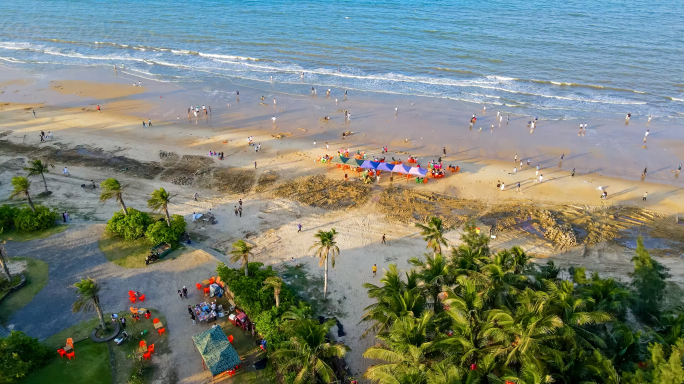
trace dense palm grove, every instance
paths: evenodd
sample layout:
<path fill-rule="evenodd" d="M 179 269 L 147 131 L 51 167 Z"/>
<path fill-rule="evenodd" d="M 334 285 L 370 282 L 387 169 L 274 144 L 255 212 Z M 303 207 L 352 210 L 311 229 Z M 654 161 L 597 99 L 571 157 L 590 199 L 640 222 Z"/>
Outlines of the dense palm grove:
<path fill-rule="evenodd" d="M 471 224 L 466 225 L 461 246 L 449 248 L 444 236 L 446 230 L 439 219 L 433 218 L 425 226 L 419 225 L 432 253 L 410 260 L 413 269 L 402 274 L 391 264 L 379 286 L 365 283 L 369 296 L 377 302 L 368 307 L 362 321 L 369 325 L 366 335 L 375 335 L 379 343 L 364 352 L 365 358 L 376 359 L 364 376 L 376 383 L 444 384 L 471 383 L 678 383 L 684 382 L 682 359 L 684 352 L 683 317 L 680 311 L 660 312 L 668 270 L 649 256 L 639 238 L 630 286 L 594 274 L 588 276 L 583 268 L 562 271 L 551 263 L 541 266 L 530 263 L 530 258 L 518 247 L 492 254 L 488 245 L 489 239 Z"/>

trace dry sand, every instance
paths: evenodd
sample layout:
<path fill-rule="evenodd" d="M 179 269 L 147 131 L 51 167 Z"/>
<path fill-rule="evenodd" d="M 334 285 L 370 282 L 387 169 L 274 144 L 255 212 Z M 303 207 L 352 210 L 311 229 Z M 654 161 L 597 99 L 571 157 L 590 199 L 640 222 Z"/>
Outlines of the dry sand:
<path fill-rule="evenodd" d="M 460 165 L 461 171 L 425 185 L 383 175 L 380 185 L 364 186 L 350 173 L 350 182 L 342 182 L 344 172 L 333 166 L 322 165 L 314 159 L 343 147 L 380 155 L 380 146 L 362 132 L 343 140 L 329 129 L 349 130 L 339 120 L 300 130 L 264 122 L 275 112 L 254 100 L 255 110 L 245 111 L 215 105 L 213 115 L 187 118 L 187 106 L 195 100 L 169 105 L 175 96 L 164 92 L 166 85 L 149 84 L 145 87 L 133 87 L 134 78 L 117 79 L 107 83 L 78 82 L 55 78 L 52 87 L 35 79 L 15 80 L 8 87 L 35 98 L 0 96 L 0 200 L 9 197 L 11 176 L 26 174 L 22 169 L 33 158 L 47 159 L 57 168 L 46 177 L 52 196 L 35 200 L 68 212 L 78 221 L 105 221 L 119 208 L 112 202 L 98 203 L 99 190 L 80 187 L 113 176 L 128 186 L 125 197 L 128 206 L 145 210 L 147 197 L 155 188 L 164 187 L 174 195 L 170 213 L 185 215 L 190 233 L 205 246 L 225 253 L 233 241 L 243 238 L 256 245 L 256 260 L 278 268 L 289 283 L 316 304 L 323 314 L 338 316 L 348 334 L 343 341 L 353 348 L 346 361 L 357 378 L 370 363 L 360 356 L 373 342 L 372 337 L 359 339 L 366 326 L 357 324 L 365 307 L 371 303 L 361 285 L 365 282 L 378 282 L 381 274 L 372 279 L 371 266 L 376 263 L 381 271 L 392 262 L 407 270 L 407 259 L 427 251 L 413 224 L 435 214 L 457 228 L 447 236 L 457 246 L 461 223 L 475 218 L 481 226 L 494 231 L 494 250 L 520 245 L 539 260 L 551 259 L 563 266 L 580 265 L 626 281 L 635 236 L 642 233 L 656 256 L 671 268 L 675 284 L 684 284 L 682 263 L 684 228 L 675 218 L 684 210 L 684 194 L 678 186 L 601 176 L 599 172 L 581 171 L 571 178 L 568 165 L 559 165 L 556 156 L 539 156 L 544 182 L 535 182 L 535 169 L 526 167 L 513 174 L 513 161 L 497 161 L 465 149 L 449 151 L 443 158 L 445 164 Z M 340 260 L 330 272 L 330 302 L 319 302 L 322 272 L 310 249 L 315 231 L 333 227 L 339 232 Z M 388 157 L 406 158 L 407 151 L 418 156 L 423 165 L 440 154 L 429 146 L 414 148 L 397 137 Z M 192 213 L 211 210 L 220 222 L 216 225 L 189 222 Z M 53 142 L 39 143 L 39 131 L 53 132 Z M 263 147 L 257 154 L 245 139 L 250 134 Z M 243 218 L 235 217 L 233 209 L 240 197 L 243 201 Z M 34 196 L 44 189 L 41 179 L 32 178 Z M 172 345 L 175 360 L 191 352 Z M 152 128 L 142 129 L 141 120 L 154 115 Z M 598 186 L 607 187 L 609 200 L 600 200 Z M 207 156 L 209 151 L 224 151 L 226 160 Z M 287 97 L 280 97 L 277 105 L 290 108 Z M 300 259 L 303 267 L 294 269 L 290 258 Z M 499 180 L 506 182 L 506 191 L 494 188 Z M 68 166 L 71 177 L 62 177 L 61 168 Z M 383 234 L 387 234 L 388 245 L 379 244 Z M 180 378 L 182 382 L 197 382 L 198 378 Z M 519 181 L 523 190 L 517 193 L 514 184 Z M 293 132 L 275 139 L 277 132 Z M 93 109 L 96 104 L 103 106 L 101 113 Z M 646 203 L 641 198 L 645 191 L 649 192 Z M 504 148 L 506 156 L 515 150 Z M 191 197 L 198 191 L 199 202 Z M 296 233 L 301 222 L 304 231 Z M 331 150 L 323 148 L 327 140 Z"/>

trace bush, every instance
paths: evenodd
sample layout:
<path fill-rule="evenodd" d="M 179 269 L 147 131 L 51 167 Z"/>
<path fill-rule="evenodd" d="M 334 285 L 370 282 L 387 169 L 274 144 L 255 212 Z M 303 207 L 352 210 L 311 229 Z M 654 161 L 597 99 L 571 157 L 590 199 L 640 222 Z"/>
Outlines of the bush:
<path fill-rule="evenodd" d="M 53 353 L 48 347 L 40 343 L 37 338 L 33 338 L 28 336 L 22 332 L 13 331 L 9 337 L 4 338 L 0 338 L 0 365 L 0 383 L 13 383 L 21 381 L 28 373 L 45 365 L 49 360 Z"/>
<path fill-rule="evenodd" d="M 262 290 L 264 280 L 269 277 L 277 275 L 270 266 L 262 270 L 263 263 L 248 263 L 249 276 L 244 276 L 244 268 L 232 269 L 222 263 L 218 263 L 217 273 L 226 284 L 233 294 L 236 305 L 242 309 L 254 323 L 257 331 L 268 343 L 269 347 L 277 349 L 286 336 L 280 329 L 282 322 L 282 314 L 292 307 L 301 305 L 290 289 L 284 284 L 280 293 L 280 306 L 275 308 L 275 301 L 273 290 Z M 309 307 L 304 302 L 303 307 Z"/>
<path fill-rule="evenodd" d="M 13 227 L 14 223 L 14 219 L 17 214 L 19 209 L 6 204 L 0 206 L 0 228 L 4 228 L 5 232 L 9 230 Z"/>
<path fill-rule="evenodd" d="M 151 370 L 151 364 L 146 360 L 135 360 L 131 373 L 127 382 L 127 384 L 143 384 L 146 382 L 146 378 L 149 374 Z"/>
<path fill-rule="evenodd" d="M 145 235 L 152 244 L 158 244 L 163 242 L 171 244 L 177 244 L 181 236 L 185 232 L 186 226 L 185 219 L 180 215 L 173 215 L 171 221 L 171 226 L 167 225 L 166 221 L 158 221 L 150 225 L 146 230 Z"/>
<path fill-rule="evenodd" d="M 128 215 L 124 215 L 122 211 L 115 212 L 111 219 L 108 221 L 106 229 L 108 232 L 119 236 L 127 240 L 134 240 L 143 237 L 147 229 L 153 222 L 153 220 L 147 213 L 136 210 L 132 208 L 127 208 Z"/>
<path fill-rule="evenodd" d="M 55 226 L 58 215 L 56 210 L 51 210 L 45 206 L 38 205 L 34 206 L 36 210 L 35 214 L 28 206 L 19 209 L 14 219 L 14 225 L 17 230 L 21 232 L 28 232 L 42 230 Z"/>

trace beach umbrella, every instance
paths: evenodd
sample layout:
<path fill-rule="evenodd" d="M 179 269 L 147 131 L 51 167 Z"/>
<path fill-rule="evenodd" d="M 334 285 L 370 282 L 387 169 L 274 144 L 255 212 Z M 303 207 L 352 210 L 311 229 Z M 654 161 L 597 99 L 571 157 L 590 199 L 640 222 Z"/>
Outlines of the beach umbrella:
<path fill-rule="evenodd" d="M 409 170 L 408 174 L 423 177 L 427 174 L 427 169 L 423 168 L 413 167 Z"/>
<path fill-rule="evenodd" d="M 371 161 L 371 165 L 375 168 L 373 169 L 378 169 L 378 167 L 381 163 L 379 162 Z"/>
<path fill-rule="evenodd" d="M 341 160 L 341 162 L 346 164 L 350 159 L 349 157 L 339 156 L 338 155 L 340 162 Z"/>

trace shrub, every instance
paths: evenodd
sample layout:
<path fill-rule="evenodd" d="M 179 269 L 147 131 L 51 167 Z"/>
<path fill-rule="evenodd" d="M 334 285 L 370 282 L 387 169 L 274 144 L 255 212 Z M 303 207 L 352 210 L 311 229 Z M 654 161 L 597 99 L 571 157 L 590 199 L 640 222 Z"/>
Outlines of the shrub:
<path fill-rule="evenodd" d="M 122 237 L 126 240 L 134 240 L 143 237 L 148 227 L 153 223 L 153 219 L 146 213 L 132 208 L 128 208 L 128 215 L 124 215 L 122 211 L 115 212 L 111 219 L 108 221 L 106 229 L 108 232 Z"/>
<path fill-rule="evenodd" d="M 16 229 L 22 232 L 28 232 L 42 230 L 55 226 L 58 215 L 56 210 L 51 210 L 45 206 L 37 205 L 35 207 L 36 211 L 35 213 L 28 207 L 24 207 L 19 209 L 14 219 L 14 225 Z"/>
<path fill-rule="evenodd" d="M 144 384 L 149 373 L 151 371 L 151 367 L 150 363 L 146 360 L 135 360 L 131 373 L 127 382 L 127 384 Z"/>
<path fill-rule="evenodd" d="M 155 222 L 148 227 L 145 233 L 145 235 L 152 244 L 158 244 L 164 242 L 171 244 L 177 244 L 181 235 L 185 232 L 186 226 L 185 219 L 180 215 L 173 215 L 171 221 L 171 226 L 168 226 L 165 221 L 159 221 Z"/>
<path fill-rule="evenodd" d="M 6 231 L 12 228 L 14 224 L 14 219 L 17 214 L 19 210 L 16 208 L 6 204 L 0 206 L 0 228 L 4 228 Z"/>
<path fill-rule="evenodd" d="M 37 338 L 33 338 L 28 336 L 22 332 L 14 331 L 7 338 L 0 338 L 0 365 L 0 383 L 13 383 L 18 382 L 32 371 L 45 365 L 49 360 L 53 352 L 46 346 L 40 343 Z"/>

